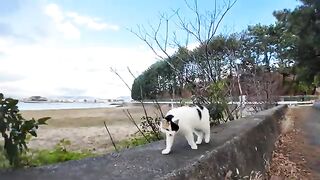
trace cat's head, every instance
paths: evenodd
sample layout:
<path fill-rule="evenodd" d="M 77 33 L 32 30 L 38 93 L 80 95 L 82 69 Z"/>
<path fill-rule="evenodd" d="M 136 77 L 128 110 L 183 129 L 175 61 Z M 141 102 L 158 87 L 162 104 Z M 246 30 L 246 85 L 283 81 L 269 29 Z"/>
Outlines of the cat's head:
<path fill-rule="evenodd" d="M 178 121 L 180 120 L 175 119 L 174 121 L 174 116 L 172 115 L 168 115 L 161 121 L 160 126 L 160 128 L 163 133 L 167 133 L 172 136 L 172 135 L 176 135 L 175 134 L 179 129 Z"/>

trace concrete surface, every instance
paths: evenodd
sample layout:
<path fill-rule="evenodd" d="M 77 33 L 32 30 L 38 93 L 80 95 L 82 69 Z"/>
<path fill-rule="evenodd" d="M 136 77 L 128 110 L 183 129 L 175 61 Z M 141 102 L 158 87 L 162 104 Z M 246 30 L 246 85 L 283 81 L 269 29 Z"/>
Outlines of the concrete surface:
<path fill-rule="evenodd" d="M 320 109 L 320 100 L 316 101 L 315 101 L 313 105 L 314 108 Z"/>
<path fill-rule="evenodd" d="M 315 177 L 314 179 L 319 179 L 320 177 L 320 102 L 316 103 L 315 102 L 314 108 L 309 107 L 304 109 L 304 113 L 300 114 L 301 118 L 304 118 L 304 123 L 302 127 L 300 128 L 303 130 L 305 139 L 305 143 L 311 147 L 312 153 L 309 154 L 310 157 L 308 162 L 307 163 L 309 167 L 312 171 L 314 173 Z"/>
<path fill-rule="evenodd" d="M 264 171 L 266 161 L 270 159 L 274 144 L 280 132 L 278 122 L 285 113 L 286 107 L 282 105 L 260 113 L 212 128 L 211 143 L 198 146 L 198 150 L 191 150 L 185 139 L 181 137 L 176 140 L 171 154 L 162 156 L 161 151 L 165 146 L 165 142 L 163 141 L 153 143 L 143 146 L 95 158 L 89 158 L 77 161 L 71 161 L 59 164 L 35 168 L 31 168 L 19 170 L 0 171 L 0 180 L 18 180 L 22 179 L 43 180 L 73 180 L 132 179 L 130 180 L 141 179 L 223 179 L 230 169 L 235 176 L 238 171 L 241 177 L 248 175 L 253 171 Z"/>
<path fill-rule="evenodd" d="M 320 102 L 318 106 L 314 106 L 317 108 L 306 108 L 306 110 L 308 113 L 303 117 L 306 120 L 303 128 L 304 131 L 307 136 L 308 142 L 309 140 L 310 145 L 315 146 L 317 146 L 319 149 L 320 147 Z M 319 158 L 320 160 L 320 156 L 319 154 Z M 320 169 L 320 166 L 319 167 Z"/>

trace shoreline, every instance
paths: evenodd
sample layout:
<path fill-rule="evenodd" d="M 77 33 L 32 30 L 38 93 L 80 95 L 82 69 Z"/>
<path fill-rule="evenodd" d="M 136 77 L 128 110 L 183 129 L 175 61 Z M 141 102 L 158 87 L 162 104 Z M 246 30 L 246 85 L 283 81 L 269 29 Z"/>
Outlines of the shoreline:
<path fill-rule="evenodd" d="M 55 110 L 74 109 L 83 109 L 98 108 L 102 108 L 116 107 L 120 106 L 115 104 L 109 103 L 74 103 L 56 102 L 42 102 L 32 103 L 20 102 L 19 101 L 18 106 L 21 111 L 38 110 Z"/>

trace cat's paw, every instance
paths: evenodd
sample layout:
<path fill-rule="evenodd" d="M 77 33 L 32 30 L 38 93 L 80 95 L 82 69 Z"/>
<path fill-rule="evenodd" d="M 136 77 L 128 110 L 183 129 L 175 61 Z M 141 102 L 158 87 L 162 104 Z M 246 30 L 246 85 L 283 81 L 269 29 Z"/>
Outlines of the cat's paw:
<path fill-rule="evenodd" d="M 168 149 L 164 149 L 163 151 L 162 149 L 162 154 L 164 154 L 165 155 L 170 153 L 170 150 Z"/>
<path fill-rule="evenodd" d="M 191 145 L 191 149 L 198 149 L 197 145 L 196 144 L 192 146 Z"/>
<path fill-rule="evenodd" d="M 202 140 L 197 140 L 196 143 L 198 145 L 202 143 Z"/>
<path fill-rule="evenodd" d="M 205 143 L 209 143 L 210 141 L 210 134 L 209 133 L 205 135 L 204 139 Z"/>

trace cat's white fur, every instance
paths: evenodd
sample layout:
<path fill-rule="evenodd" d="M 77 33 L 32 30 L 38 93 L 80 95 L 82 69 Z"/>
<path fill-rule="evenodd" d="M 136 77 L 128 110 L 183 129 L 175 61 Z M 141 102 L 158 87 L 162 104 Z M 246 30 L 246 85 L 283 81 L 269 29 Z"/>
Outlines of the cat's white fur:
<path fill-rule="evenodd" d="M 174 138 L 177 133 L 184 135 L 188 143 L 192 149 L 197 149 L 197 144 L 201 144 L 204 137 L 205 143 L 209 143 L 210 139 L 210 125 L 209 118 L 210 118 L 208 109 L 203 106 L 195 106 L 191 107 L 187 106 L 182 106 L 184 107 L 180 107 L 172 109 L 166 114 L 165 119 L 162 120 L 160 126 L 162 132 L 166 134 L 166 148 L 162 152 L 162 154 L 169 154 L 174 141 Z M 195 143 L 193 133 L 197 134 L 197 140 Z M 172 129 L 171 123 L 175 124 Z M 178 130 L 176 129 L 178 125 Z"/>

